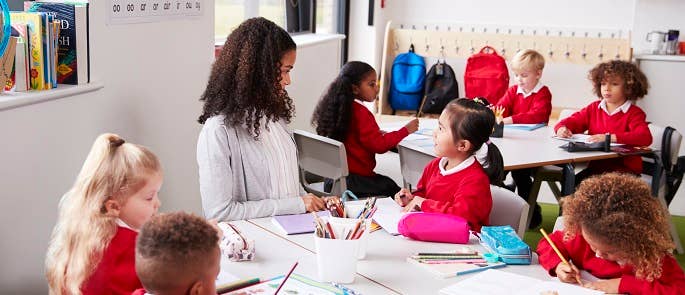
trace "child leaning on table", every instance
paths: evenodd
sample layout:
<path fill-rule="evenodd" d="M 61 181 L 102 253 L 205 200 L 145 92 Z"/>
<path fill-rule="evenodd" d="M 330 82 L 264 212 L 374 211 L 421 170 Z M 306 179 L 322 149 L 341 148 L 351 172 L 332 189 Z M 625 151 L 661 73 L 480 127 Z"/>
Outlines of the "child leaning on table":
<path fill-rule="evenodd" d="M 635 105 L 635 101 L 645 96 L 649 86 L 646 77 L 635 64 L 625 61 L 614 60 L 597 65 L 590 71 L 589 77 L 593 85 L 593 90 L 599 99 L 569 117 L 558 122 L 555 127 L 556 136 L 567 138 L 575 134 L 587 131 L 592 142 L 600 142 L 605 140 L 605 135 L 609 133 L 612 143 L 625 144 L 639 146 L 649 146 L 652 142 L 652 137 L 646 121 L 646 115 L 642 109 Z M 639 175 L 642 171 L 642 158 L 638 155 L 592 161 L 588 164 L 588 168 L 576 175 L 576 184 L 591 175 L 607 172 L 625 172 Z"/>
<path fill-rule="evenodd" d="M 445 107 L 438 120 L 438 128 L 433 131 L 436 158 L 426 166 L 414 192 L 402 188 L 395 196 L 395 200 L 407 211 L 417 210 L 450 214 L 459 216 L 465 219 L 473 230 L 480 231 L 481 226 L 489 224 L 489 215 L 492 208 L 492 201 L 489 178 L 474 154 L 486 143 L 488 147 L 487 155 L 482 159 L 492 169 L 503 169 L 494 165 L 501 165 L 501 155 L 497 147 L 489 142 L 489 136 L 495 124 L 494 112 L 483 104 L 474 100 L 461 98 L 452 101 Z"/>
<path fill-rule="evenodd" d="M 669 233 L 668 214 L 662 205 L 653 197 L 647 184 L 639 178 L 628 174 L 616 173 L 609 173 L 587 179 L 579 185 L 576 192 L 563 200 L 564 230 L 555 232 L 549 236 L 564 257 L 569 258 L 571 265 L 564 264 L 545 239 L 540 240 L 537 250 L 540 265 L 563 282 L 574 283 L 579 279 L 579 270 L 582 269 L 603 280 L 585 284 L 586 287 L 610 293 L 649 294 L 685 294 L 685 275 L 672 254 L 674 246 Z"/>
<path fill-rule="evenodd" d="M 173 294 L 205 295 L 216 294 L 215 280 L 220 271 L 220 249 L 218 243 L 219 239 L 216 228 L 200 217 L 191 214 L 179 212 L 157 215 L 143 226 L 138 237 L 136 247 L 136 259 L 135 263 L 136 271 L 144 287 L 135 291 L 132 295 L 142 295 L 148 293 L 158 295 Z"/>

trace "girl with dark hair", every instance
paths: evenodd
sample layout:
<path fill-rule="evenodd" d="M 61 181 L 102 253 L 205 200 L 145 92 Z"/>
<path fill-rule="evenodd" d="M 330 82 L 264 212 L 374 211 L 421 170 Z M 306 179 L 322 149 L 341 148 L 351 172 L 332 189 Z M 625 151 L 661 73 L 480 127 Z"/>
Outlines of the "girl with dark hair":
<path fill-rule="evenodd" d="M 478 150 L 489 141 L 489 137 L 495 124 L 495 117 L 493 112 L 483 104 L 473 100 L 461 98 L 451 101 L 444 109 L 438 120 L 438 127 L 433 133 L 435 145 L 435 153 L 438 157 L 427 165 L 417 185 L 417 190 L 413 192 L 403 188 L 395 195 L 395 199 L 406 211 L 419 210 L 427 212 L 435 212 L 456 215 L 466 219 L 472 229 L 479 232 L 482 226 L 489 224 L 489 215 L 492 208 L 492 201 L 489 178 L 474 154 Z M 503 170 L 495 165 L 501 165 L 501 155 L 494 145 L 488 143 L 488 150 L 482 161 L 486 162 L 494 170 Z"/>
<path fill-rule="evenodd" d="M 399 130 L 392 132 L 385 133 L 380 130 L 373 115 L 361 102 L 371 102 L 375 100 L 379 91 L 376 72 L 371 66 L 363 62 L 351 61 L 343 66 L 339 75 L 331 84 L 319 102 L 313 114 L 312 123 L 318 134 L 344 143 L 347 156 L 349 174 L 347 178 L 347 188 L 358 196 L 391 196 L 400 189 L 394 181 L 386 176 L 378 174 L 373 171 L 376 165 L 375 154 L 384 153 L 395 147 L 407 135 L 418 130 L 418 119 L 412 120 Z M 328 192 L 332 187 L 333 183 L 328 181 L 325 188 Z"/>
<path fill-rule="evenodd" d="M 291 83 L 290 74 L 296 60 L 296 45 L 287 32 L 269 20 L 262 18 L 253 18 L 245 21 L 229 35 L 223 48 L 212 69 L 206 89 L 201 98 L 204 103 L 203 111 L 197 121 L 204 125 L 198 139 L 197 154 L 203 210 L 207 218 L 215 218 L 221 220 L 233 220 L 317 211 L 324 208 L 324 200 L 311 194 L 305 194 L 299 182 L 296 149 L 291 132 L 287 126 L 293 115 L 292 100 L 284 88 Z"/>

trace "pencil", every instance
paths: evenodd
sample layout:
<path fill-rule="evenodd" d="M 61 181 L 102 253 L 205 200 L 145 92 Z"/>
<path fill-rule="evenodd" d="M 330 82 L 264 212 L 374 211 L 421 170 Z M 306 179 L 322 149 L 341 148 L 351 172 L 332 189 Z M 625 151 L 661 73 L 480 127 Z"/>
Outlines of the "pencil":
<path fill-rule="evenodd" d="M 274 293 L 274 294 L 278 294 L 278 293 L 285 283 L 286 281 L 292 273 L 298 264 L 298 262 L 295 262 L 295 263 L 287 274 L 284 278 L 280 285 L 279 285 L 277 289 Z"/>
<path fill-rule="evenodd" d="M 565 258 L 558 249 L 555 244 L 549 237 L 544 229 L 545 228 L 540 228 L 540 231 L 544 237 L 562 261 L 564 263 L 570 266 L 572 265 Z M 577 281 L 579 285 L 583 285 L 581 281 L 576 276 L 576 281 Z"/>

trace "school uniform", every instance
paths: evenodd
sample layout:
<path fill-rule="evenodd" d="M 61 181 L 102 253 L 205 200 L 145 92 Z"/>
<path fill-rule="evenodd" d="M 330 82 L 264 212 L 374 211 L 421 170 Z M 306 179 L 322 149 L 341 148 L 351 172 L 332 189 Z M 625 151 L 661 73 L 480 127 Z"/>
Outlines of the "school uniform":
<path fill-rule="evenodd" d="M 137 232 L 118 221 L 120 224 L 117 228 L 117 232 L 105 249 L 101 259 L 95 270 L 85 282 L 81 288 L 83 295 L 96 294 L 124 294 L 129 295 L 135 290 L 143 287 L 137 276 L 135 269 L 135 244 Z"/>
<path fill-rule="evenodd" d="M 587 132 L 591 135 L 608 133 L 616 135 L 617 143 L 638 146 L 649 146 L 652 142 L 652 137 L 646 121 L 646 114 L 629 100 L 612 112 L 609 112 L 606 105 L 606 101 L 604 99 L 593 102 L 569 117 L 558 122 L 555 127 L 555 133 L 560 127 L 564 126 L 569 129 L 573 134 Z M 607 172 L 625 172 L 639 175 L 642 171 L 642 157 L 637 155 L 601 160 L 591 161 L 588 165 L 587 171 L 583 171 L 583 176 L 587 176 Z"/>
<path fill-rule="evenodd" d="M 615 262 L 596 257 L 594 252 L 581 234 L 577 234 L 574 238 L 568 241 L 563 240 L 564 231 L 557 231 L 549 236 L 564 257 L 570 260 L 579 269 L 585 270 L 601 279 L 621 278 L 618 291 L 623 294 L 685 294 L 685 274 L 672 255 L 665 255 L 662 259 L 662 275 L 652 282 L 636 278 L 633 267 L 629 265 L 620 265 Z M 561 260 L 545 239 L 541 239 L 537 247 L 538 259 L 541 266 L 548 271 L 550 275 L 556 276 L 555 269 Z"/>
<path fill-rule="evenodd" d="M 410 133 L 405 127 L 393 132 L 385 132 L 381 131 L 376 121 L 374 116 L 367 107 L 360 102 L 356 100 L 352 104 L 352 114 L 344 143 L 346 151 L 349 173 L 347 180 L 348 189 L 358 195 L 363 196 L 377 195 L 392 196 L 400 190 L 399 186 L 391 179 L 386 176 L 378 174 L 373 171 L 376 165 L 375 155 L 384 153 L 396 147 L 399 142 Z"/>
<path fill-rule="evenodd" d="M 426 198 L 421 205 L 421 210 L 425 212 L 431 212 L 451 214 L 465 218 L 472 230 L 479 232 L 482 226 L 489 224 L 489 217 L 492 206 L 492 199 L 489 180 L 483 169 L 473 156 L 471 156 L 455 167 L 448 170 L 444 168 L 447 163 L 447 158 L 438 158 L 431 161 L 425 168 L 413 195 Z"/>

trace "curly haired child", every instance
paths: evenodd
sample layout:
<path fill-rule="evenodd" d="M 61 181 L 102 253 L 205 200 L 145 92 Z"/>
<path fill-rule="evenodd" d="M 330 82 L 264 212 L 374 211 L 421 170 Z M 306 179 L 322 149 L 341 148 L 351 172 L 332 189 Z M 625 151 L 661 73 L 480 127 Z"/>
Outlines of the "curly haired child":
<path fill-rule="evenodd" d="M 670 236 L 666 210 L 651 194 L 650 188 L 644 181 L 632 175 L 619 173 L 608 173 L 589 178 L 580 184 L 574 194 L 566 198 L 563 203 L 564 230 L 554 232 L 550 237 L 563 255 L 571 260 L 572 265 L 563 264 L 545 239 L 540 240 L 537 250 L 540 264 L 553 276 L 558 276 L 562 282 L 575 283 L 579 278 L 579 270 L 583 269 L 603 280 L 585 284 L 584 286 L 610 293 L 645 294 L 685 294 L 685 275 L 672 254 L 674 246 Z"/>
<path fill-rule="evenodd" d="M 649 146 L 652 142 L 652 137 L 646 121 L 646 114 L 635 104 L 636 100 L 646 96 L 649 85 L 646 77 L 635 64 L 625 61 L 614 60 L 597 65 L 590 71 L 589 78 L 592 82 L 594 93 L 599 99 L 567 118 L 558 122 L 555 127 L 556 136 L 567 138 L 576 133 L 582 133 L 587 131 L 592 142 L 600 142 L 605 140 L 605 135 L 610 134 L 612 143 L 625 144 L 639 146 Z M 642 160 L 639 155 L 622 157 L 589 162 L 588 168 L 580 172 L 576 177 L 576 185 L 588 176 L 605 172 L 625 172 L 639 175 L 642 171 Z"/>
<path fill-rule="evenodd" d="M 72 188 L 63 196 L 59 204 L 59 217 L 48 248 L 46 260 L 46 274 L 51 294 L 129 294 L 142 286 L 135 272 L 134 258 L 135 240 L 141 226 L 157 212 L 160 205 L 158 193 L 162 184 L 161 166 L 156 156 L 145 147 L 126 142 L 116 134 L 102 134 L 95 141 Z"/>
<path fill-rule="evenodd" d="M 317 105 L 312 117 L 312 123 L 318 134 L 333 139 L 343 142 L 346 150 L 349 173 L 347 180 L 348 189 L 359 196 L 391 196 L 401 188 L 389 177 L 378 174 L 373 171 L 376 165 L 375 154 L 384 153 L 395 147 L 404 137 L 418 130 L 418 119 L 412 120 L 399 130 L 386 133 L 380 130 L 372 113 L 361 103 L 375 101 L 379 91 L 376 72 L 370 65 L 359 61 L 350 61 L 342 67 L 340 73 L 330 85 Z M 330 191 L 333 183 L 329 181 L 325 188 Z"/>
<path fill-rule="evenodd" d="M 494 170 L 502 170 L 502 158 L 498 148 L 494 144 L 488 143 L 490 135 L 495 123 L 494 113 L 488 107 L 474 100 L 461 98 L 452 101 L 445 107 L 438 120 L 438 127 L 433 133 L 435 145 L 435 153 L 438 157 L 426 166 L 414 192 L 404 189 L 400 190 L 395 196 L 396 202 L 404 207 L 404 211 L 419 210 L 426 212 L 435 212 L 456 215 L 466 219 L 472 229 L 479 232 L 481 227 L 489 224 L 489 215 L 492 208 L 492 201 L 489 177 L 474 154 L 484 145 L 488 146 L 486 154 L 481 161 Z"/>
<path fill-rule="evenodd" d="M 269 20 L 260 17 L 246 20 L 229 35 L 212 69 L 207 86 L 201 98 L 204 103 L 203 110 L 198 120 L 203 126 L 198 139 L 197 154 L 201 198 L 205 217 L 222 221 L 244 219 L 318 211 L 324 208 L 324 200 L 314 195 L 305 193 L 299 181 L 296 146 L 291 131 L 287 125 L 293 116 L 293 103 L 286 90 L 291 81 L 290 73 L 296 61 L 296 44 L 285 30 Z"/>
<path fill-rule="evenodd" d="M 182 212 L 174 212 L 155 216 L 143 226 L 137 239 L 135 268 L 138 275 L 145 289 L 138 289 L 133 295 L 143 295 L 147 293 L 159 295 L 172 294 L 200 294 L 212 295 L 216 294 L 215 280 L 220 270 L 220 251 L 216 229 L 201 217 Z"/>

